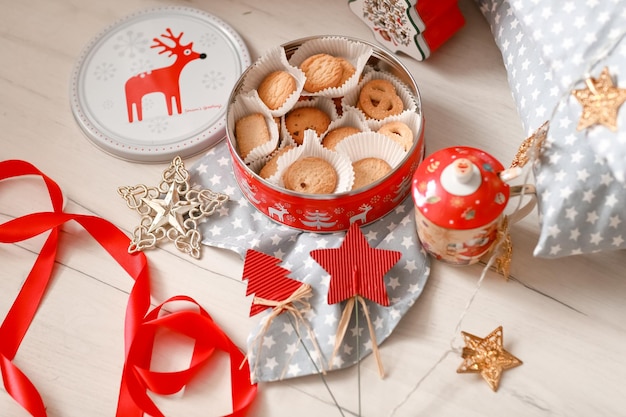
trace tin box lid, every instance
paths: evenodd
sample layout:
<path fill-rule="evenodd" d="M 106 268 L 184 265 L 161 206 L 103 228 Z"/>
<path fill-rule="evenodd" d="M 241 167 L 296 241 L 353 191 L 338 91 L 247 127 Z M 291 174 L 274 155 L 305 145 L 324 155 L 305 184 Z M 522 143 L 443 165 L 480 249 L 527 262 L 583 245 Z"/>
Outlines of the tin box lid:
<path fill-rule="evenodd" d="M 504 169 L 501 163 L 482 150 L 468 147 L 452 147 L 435 152 L 424 160 L 414 173 L 412 195 L 417 208 L 429 220 L 440 227 L 465 230 L 484 226 L 498 218 L 503 211 L 508 201 L 510 193 L 509 186 L 498 176 Z"/>
<path fill-rule="evenodd" d="M 73 71 L 70 88 L 70 96 L 72 111 L 79 125 L 90 140 L 106 152 L 123 159 L 140 162 L 166 162 L 178 155 L 183 158 L 197 153 L 216 144 L 225 137 L 226 109 L 231 90 L 242 73 L 250 64 L 249 51 L 241 38 L 228 24 L 207 12 L 187 7 L 172 6 L 141 11 L 120 20 L 94 38 L 83 51 Z"/>

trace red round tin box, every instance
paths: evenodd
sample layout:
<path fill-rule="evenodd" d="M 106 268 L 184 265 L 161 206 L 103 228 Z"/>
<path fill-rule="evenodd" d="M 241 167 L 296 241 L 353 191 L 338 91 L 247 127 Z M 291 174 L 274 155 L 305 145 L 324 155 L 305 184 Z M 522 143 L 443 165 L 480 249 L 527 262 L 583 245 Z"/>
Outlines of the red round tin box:
<path fill-rule="evenodd" d="M 227 117 L 227 135 L 229 148 L 232 158 L 235 178 L 246 199 L 257 209 L 275 222 L 304 231 L 319 232 L 335 232 L 347 230 L 351 224 L 356 222 L 361 225 L 372 223 L 391 211 L 410 194 L 413 174 L 424 156 L 423 118 L 419 92 L 416 82 L 403 64 L 395 57 L 381 48 L 364 41 L 346 38 L 345 41 L 361 43 L 372 49 L 366 65 L 379 71 L 391 74 L 405 85 L 413 96 L 416 105 L 414 110 L 419 120 L 417 131 L 414 131 L 413 144 L 399 164 L 383 178 L 365 187 L 356 190 L 331 194 L 306 194 L 291 191 L 264 180 L 247 165 L 237 151 L 233 117 Z M 313 38 L 297 40 L 281 45 L 287 58 L 291 57 L 303 43 Z M 254 65 L 244 72 L 232 91 L 229 101 L 229 109 L 242 88 L 246 76 Z"/>

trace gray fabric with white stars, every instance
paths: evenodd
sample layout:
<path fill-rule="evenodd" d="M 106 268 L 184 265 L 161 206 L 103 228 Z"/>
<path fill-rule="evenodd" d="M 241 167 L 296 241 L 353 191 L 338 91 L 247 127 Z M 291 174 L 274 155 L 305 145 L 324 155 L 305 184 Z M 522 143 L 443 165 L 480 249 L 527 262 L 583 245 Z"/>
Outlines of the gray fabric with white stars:
<path fill-rule="evenodd" d="M 192 184 L 228 195 L 230 200 L 199 226 L 205 245 L 232 250 L 243 258 L 248 248 L 282 259 L 281 266 L 291 271 L 289 277 L 312 285 L 311 309 L 302 312 L 307 323 L 298 322 L 290 315 L 284 313 L 275 318 L 266 332 L 261 331 L 266 313 L 259 314 L 259 324 L 249 333 L 248 346 L 251 351 L 250 366 L 253 379 L 257 381 L 272 381 L 317 373 L 321 366 L 326 370 L 344 368 L 355 364 L 372 352 L 372 346 L 364 315 L 360 309 L 357 328 L 354 314 L 338 354 L 333 361 L 332 368 L 328 364 L 331 358 L 338 324 L 344 303 L 330 305 L 326 302 L 330 279 L 329 274 L 309 256 L 314 249 L 339 247 L 346 233 L 321 234 L 299 231 L 276 223 L 254 208 L 243 196 L 234 178 L 227 143 L 223 142 L 213 148 L 189 169 Z M 417 238 L 412 200 L 410 196 L 382 219 L 361 228 L 371 247 L 382 249 L 400 251 L 403 256 L 385 276 L 385 282 L 390 301 L 388 308 L 367 300 L 368 309 L 379 346 L 391 333 L 422 292 L 430 271 L 430 261 Z M 251 298 L 245 296 L 245 282 L 242 281 L 241 308 L 248 312 Z M 319 350 L 315 346 L 306 327 L 311 327 Z"/>
<path fill-rule="evenodd" d="M 545 146 L 533 169 L 536 181 L 541 227 L 540 237 L 534 252 L 536 256 L 551 258 L 626 248 L 626 104 L 618 113 L 618 132 L 613 132 L 603 125 L 596 125 L 581 131 L 575 130 L 583 108 L 571 93 L 572 89 L 586 89 L 585 79 L 589 77 L 598 78 L 603 68 L 608 66 L 614 85 L 626 89 L 626 0 L 583 0 L 573 1 L 551 0 L 475 0 L 491 27 L 496 42 L 501 51 L 508 74 L 510 87 L 528 137 L 548 119 L 550 124 Z"/>

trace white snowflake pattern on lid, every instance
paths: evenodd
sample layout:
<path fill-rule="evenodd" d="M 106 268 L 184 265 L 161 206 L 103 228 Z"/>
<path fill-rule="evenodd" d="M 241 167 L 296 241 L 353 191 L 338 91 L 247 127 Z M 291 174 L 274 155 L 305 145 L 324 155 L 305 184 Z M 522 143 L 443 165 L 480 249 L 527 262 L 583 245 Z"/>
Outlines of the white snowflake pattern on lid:
<path fill-rule="evenodd" d="M 79 125 L 90 140 L 104 151 L 121 158 L 141 162 L 170 162 L 175 156 L 186 157 L 214 145 L 225 137 L 226 104 L 232 87 L 250 62 L 249 53 L 242 39 L 229 25 L 212 15 L 196 9 L 175 6 L 146 10 L 126 17 L 105 30 L 89 43 L 80 57 L 72 75 L 70 99 L 74 115 Z"/>

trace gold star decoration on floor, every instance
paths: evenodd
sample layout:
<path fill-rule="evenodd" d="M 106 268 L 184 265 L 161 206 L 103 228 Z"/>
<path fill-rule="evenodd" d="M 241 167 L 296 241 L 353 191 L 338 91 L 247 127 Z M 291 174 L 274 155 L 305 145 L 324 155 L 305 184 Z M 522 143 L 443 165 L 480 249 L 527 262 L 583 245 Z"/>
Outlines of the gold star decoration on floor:
<path fill-rule="evenodd" d="M 583 105 L 583 110 L 576 130 L 582 130 L 596 124 L 601 124 L 607 127 L 613 131 L 617 131 L 617 115 L 619 107 L 626 101 L 626 89 L 619 88 L 614 85 L 610 75 L 608 67 L 605 67 L 600 75 L 597 79 L 590 77 L 585 80 L 587 88 L 579 90 L 573 90 L 572 95 Z"/>
<path fill-rule="evenodd" d="M 462 331 L 465 343 L 462 353 L 463 362 L 457 370 L 458 373 L 479 373 L 487 382 L 494 392 L 497 391 L 503 371 L 519 366 L 522 362 L 503 348 L 503 330 L 501 326 L 492 331 L 486 338 L 481 338 L 471 334 Z"/>
<path fill-rule="evenodd" d="M 197 227 L 200 220 L 210 215 L 228 200 L 228 195 L 214 192 L 208 189 L 199 190 L 192 188 L 189 182 L 189 172 L 185 169 L 182 159 L 177 156 L 163 173 L 161 182 L 158 187 L 149 187 L 144 185 L 124 186 L 118 188 L 118 192 L 125 200 L 129 208 L 138 212 L 142 217 L 139 225 L 133 231 L 133 237 L 128 249 L 130 253 L 154 247 L 161 240 L 166 238 L 174 243 L 177 248 L 195 258 L 200 258 L 201 234 Z"/>

